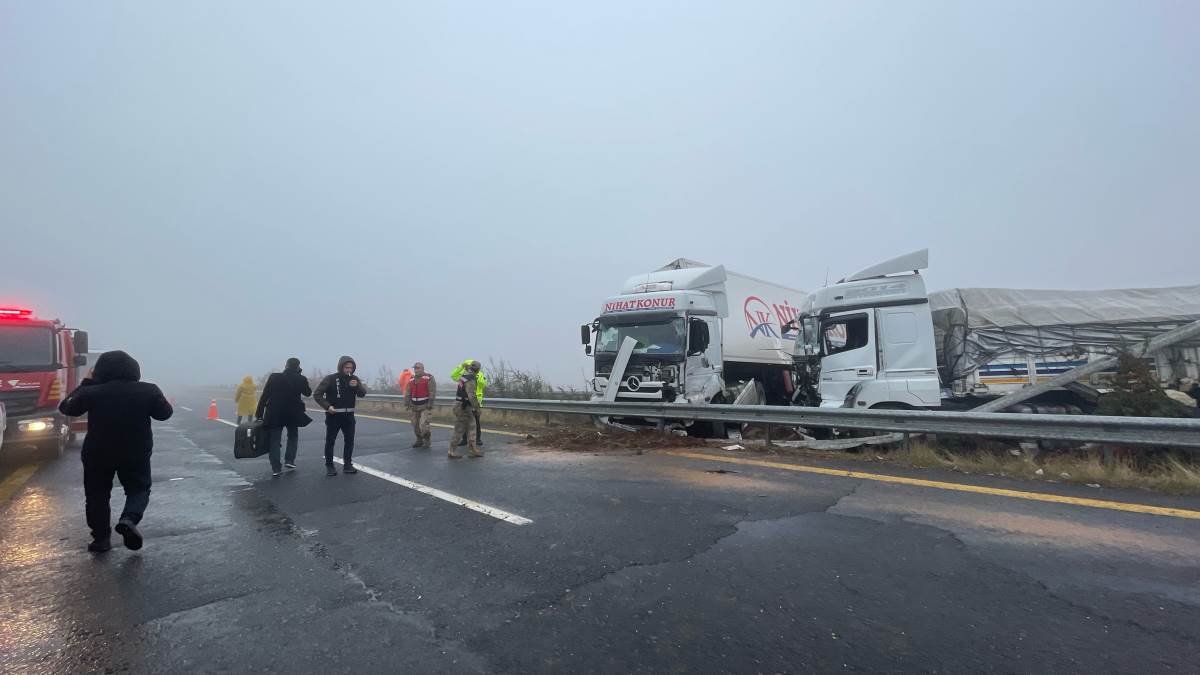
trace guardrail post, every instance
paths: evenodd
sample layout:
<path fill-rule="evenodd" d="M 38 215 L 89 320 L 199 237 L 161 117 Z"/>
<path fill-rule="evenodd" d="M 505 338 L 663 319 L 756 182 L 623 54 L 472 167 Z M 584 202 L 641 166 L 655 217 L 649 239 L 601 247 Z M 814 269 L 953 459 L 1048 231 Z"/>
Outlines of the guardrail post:
<path fill-rule="evenodd" d="M 766 431 L 765 446 L 768 448 L 774 447 L 772 442 L 773 430 L 773 425 L 769 423 L 766 426 Z"/>

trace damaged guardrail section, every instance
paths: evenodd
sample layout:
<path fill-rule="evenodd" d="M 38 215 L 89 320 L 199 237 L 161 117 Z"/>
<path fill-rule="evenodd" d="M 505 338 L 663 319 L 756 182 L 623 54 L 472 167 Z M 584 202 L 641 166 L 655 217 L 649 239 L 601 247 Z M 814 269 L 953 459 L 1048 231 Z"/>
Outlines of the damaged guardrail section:
<path fill-rule="evenodd" d="M 590 416 L 747 423 L 824 428 L 830 427 L 882 432 L 946 434 L 1030 440 L 1093 442 L 1143 446 L 1167 446 L 1200 450 L 1200 419 L 1195 419 L 961 412 L 913 410 L 866 410 L 772 406 L 694 405 L 646 403 L 487 398 L 484 407 L 501 410 L 584 415 Z M 396 395 L 368 394 L 368 399 L 403 399 Z M 453 399 L 438 398 L 437 405 L 453 405 Z"/>

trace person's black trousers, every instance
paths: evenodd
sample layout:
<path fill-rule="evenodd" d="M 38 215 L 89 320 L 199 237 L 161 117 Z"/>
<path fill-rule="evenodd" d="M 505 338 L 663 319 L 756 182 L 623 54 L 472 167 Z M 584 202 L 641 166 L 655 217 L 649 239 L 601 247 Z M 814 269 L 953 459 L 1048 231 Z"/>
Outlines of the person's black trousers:
<path fill-rule="evenodd" d="M 141 521 L 148 504 L 151 488 L 150 453 L 131 456 L 117 457 L 88 457 L 83 460 L 86 518 L 94 539 L 105 539 L 111 536 L 111 518 L 110 501 L 114 475 L 118 478 L 125 492 L 126 500 L 120 518 L 129 520 L 136 524 Z"/>
<path fill-rule="evenodd" d="M 333 447 L 339 431 L 342 433 L 344 446 L 342 458 L 345 465 L 351 465 L 354 444 L 355 428 L 355 417 L 353 413 L 333 413 L 326 416 L 325 462 L 327 466 L 333 466 Z"/>
<path fill-rule="evenodd" d="M 272 427 L 266 429 L 269 457 L 272 468 L 276 473 L 282 469 L 280 454 L 284 427 Z M 288 425 L 287 430 L 287 447 L 283 462 L 294 465 L 298 448 L 298 428 L 294 425 Z"/>

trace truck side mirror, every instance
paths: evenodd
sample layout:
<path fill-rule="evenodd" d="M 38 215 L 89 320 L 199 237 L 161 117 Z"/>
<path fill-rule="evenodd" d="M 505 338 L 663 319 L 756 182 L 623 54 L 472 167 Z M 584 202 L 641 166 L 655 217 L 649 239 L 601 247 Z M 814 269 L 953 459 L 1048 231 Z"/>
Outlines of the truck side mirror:
<path fill-rule="evenodd" d="M 74 352 L 77 354 L 84 354 L 88 353 L 88 333 L 84 331 L 75 331 L 72 338 Z"/>
<path fill-rule="evenodd" d="M 588 324 L 584 324 L 580 326 L 581 334 L 581 343 L 584 345 L 590 345 L 591 341 L 591 326 Z"/>
<path fill-rule="evenodd" d="M 585 345 L 585 354 L 591 357 L 592 353 L 592 347 L 589 343 L 588 345 Z"/>
<path fill-rule="evenodd" d="M 73 358 L 73 366 L 78 367 L 83 367 L 87 365 L 88 360 L 86 355 L 80 354 L 76 354 Z"/>
<path fill-rule="evenodd" d="M 707 323 L 701 319 L 692 318 L 689 324 L 689 347 L 688 356 L 701 354 L 708 348 L 710 340 L 709 328 Z"/>

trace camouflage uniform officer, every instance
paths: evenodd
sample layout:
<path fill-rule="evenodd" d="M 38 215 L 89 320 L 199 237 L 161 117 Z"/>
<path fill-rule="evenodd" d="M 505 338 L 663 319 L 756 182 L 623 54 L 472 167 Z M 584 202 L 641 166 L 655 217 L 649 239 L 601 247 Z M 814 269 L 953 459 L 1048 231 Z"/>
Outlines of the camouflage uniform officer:
<path fill-rule="evenodd" d="M 470 457 L 482 457 L 483 453 L 479 450 L 474 433 L 475 425 L 475 416 L 479 413 L 480 405 L 477 392 L 477 378 L 481 368 L 480 364 L 476 361 L 471 363 L 458 380 L 458 384 L 454 409 L 455 419 L 455 427 L 454 434 L 451 439 L 448 457 L 454 460 L 463 456 L 455 452 L 456 440 L 460 438 L 466 438 Z"/>

